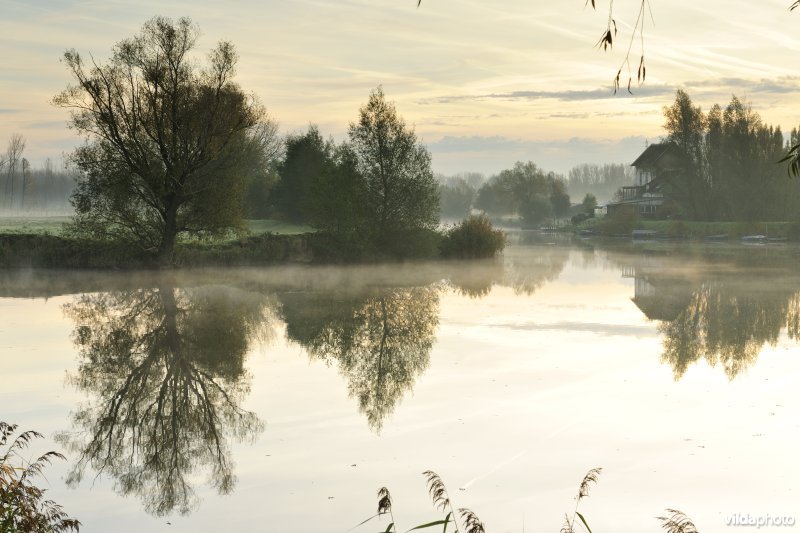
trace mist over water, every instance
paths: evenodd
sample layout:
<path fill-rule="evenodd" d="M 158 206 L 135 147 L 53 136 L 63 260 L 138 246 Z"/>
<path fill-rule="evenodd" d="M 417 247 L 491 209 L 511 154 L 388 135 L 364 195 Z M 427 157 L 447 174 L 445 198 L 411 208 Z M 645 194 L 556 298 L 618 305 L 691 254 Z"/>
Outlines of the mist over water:
<path fill-rule="evenodd" d="M 653 517 L 667 507 L 678 507 L 710 531 L 720 528 L 722 514 L 794 509 L 795 446 L 798 441 L 800 290 L 796 248 L 583 242 L 519 231 L 500 261 L 408 263 L 399 265 L 303 266 L 154 273 L 4 271 L 0 276 L 4 418 L 43 432 L 69 459 L 49 472 L 50 495 L 84 523 L 85 530 L 253 530 L 253 508 L 271 531 L 345 531 L 374 512 L 376 489 L 386 485 L 393 491 L 395 513 L 410 527 L 438 517 L 428 504 L 421 471 L 433 468 L 444 478 L 457 505 L 471 507 L 494 532 L 527 529 L 558 530 L 584 471 L 602 465 L 604 473 L 583 510 L 596 530 L 637 531 L 658 530 Z"/>

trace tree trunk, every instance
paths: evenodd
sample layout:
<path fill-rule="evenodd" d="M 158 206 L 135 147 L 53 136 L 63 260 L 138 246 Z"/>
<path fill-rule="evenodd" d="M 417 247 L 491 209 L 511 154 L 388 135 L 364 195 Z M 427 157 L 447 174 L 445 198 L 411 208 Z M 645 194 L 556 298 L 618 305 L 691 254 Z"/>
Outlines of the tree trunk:
<path fill-rule="evenodd" d="M 177 231 L 177 203 L 172 199 L 168 199 L 165 217 L 165 225 L 161 243 L 158 254 L 158 263 L 161 268 L 166 268 L 172 265 L 174 257 L 174 248 Z"/>

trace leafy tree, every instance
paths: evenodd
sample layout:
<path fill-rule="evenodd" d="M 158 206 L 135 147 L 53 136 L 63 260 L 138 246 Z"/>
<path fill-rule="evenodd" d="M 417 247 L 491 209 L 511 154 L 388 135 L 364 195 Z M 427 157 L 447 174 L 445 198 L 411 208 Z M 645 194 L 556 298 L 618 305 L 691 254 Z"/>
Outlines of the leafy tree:
<path fill-rule="evenodd" d="M 591 216 L 594 216 L 594 211 L 598 204 L 597 199 L 593 194 L 587 193 L 584 198 L 581 204 L 581 207 L 584 213 Z"/>
<path fill-rule="evenodd" d="M 664 108 L 666 139 L 676 145 L 681 151 L 680 168 L 673 174 L 665 185 L 668 189 L 669 196 L 682 205 L 691 219 L 703 219 L 708 212 L 710 201 L 710 187 L 704 171 L 704 133 L 706 125 L 706 118 L 699 106 L 694 106 L 688 94 L 680 88 L 676 93 L 676 98 L 672 106 Z"/>
<path fill-rule="evenodd" d="M 497 176 L 484 183 L 478 191 L 475 203 L 475 207 L 491 215 L 499 216 L 506 215 L 515 214 L 517 210 L 517 199 L 514 194 L 513 184 L 510 180 L 502 179 Z"/>
<path fill-rule="evenodd" d="M 439 184 L 440 210 L 442 216 L 452 218 L 462 218 L 470 214 L 471 209 L 477 193 L 476 189 L 472 186 L 463 177 L 452 177 L 444 181 Z"/>
<path fill-rule="evenodd" d="M 305 134 L 288 136 L 285 143 L 285 156 L 278 168 L 280 179 L 274 191 L 274 204 L 280 216 L 293 222 L 304 223 L 309 222 L 313 217 L 312 197 L 315 184 L 319 181 L 322 171 L 331 161 L 333 147 L 331 143 L 325 141 L 316 126 L 312 125 Z"/>
<path fill-rule="evenodd" d="M 373 233 L 373 241 L 380 251 L 395 252 L 398 245 L 408 241 L 410 235 L 434 230 L 438 224 L 439 203 L 438 190 L 431 168 L 431 155 L 418 140 L 413 128 L 407 126 L 397 114 L 394 104 L 386 100 L 383 89 L 379 87 L 370 93 L 368 103 L 360 109 L 358 120 L 349 126 L 349 139 L 356 157 L 358 173 L 364 178 L 366 192 L 365 207 Z"/>
<path fill-rule="evenodd" d="M 88 65 L 74 49 L 66 52 L 63 60 L 75 83 L 53 98 L 56 105 L 71 109 L 70 125 L 88 140 L 72 154 L 72 160 L 83 173 L 73 198 L 76 211 L 76 227 L 90 237 L 121 239 L 157 255 L 161 264 L 170 263 L 177 236 L 184 233 L 213 234 L 242 226 L 243 197 L 249 173 L 264 162 L 265 140 L 256 126 L 265 118 L 264 109 L 233 81 L 237 57 L 231 42 L 221 42 L 209 52 L 207 65 L 202 66 L 190 56 L 200 31 L 186 17 L 175 22 L 158 16 L 145 23 L 140 33 L 115 45 L 110 61 Z"/>
<path fill-rule="evenodd" d="M 550 183 L 550 201 L 553 213 L 556 218 L 562 218 L 568 214 L 570 206 L 570 197 L 566 190 L 566 186 L 563 179 L 553 179 Z"/>
<path fill-rule="evenodd" d="M 368 223 L 365 207 L 367 195 L 366 186 L 363 176 L 359 173 L 357 156 L 350 145 L 344 144 L 332 149 L 330 154 L 313 184 L 310 195 L 311 222 L 318 229 L 334 236 L 345 247 L 348 254 L 358 254 L 357 248 L 364 246 L 362 235 Z"/>
<path fill-rule="evenodd" d="M 545 220 L 566 215 L 570 205 L 565 183 L 562 178 L 551 172 L 546 173 L 532 162 L 517 162 L 513 168 L 505 170 L 491 179 L 479 189 L 476 207 L 483 209 L 488 213 L 498 215 L 516 213 L 522 218 L 523 224 L 528 227 L 536 226 Z"/>

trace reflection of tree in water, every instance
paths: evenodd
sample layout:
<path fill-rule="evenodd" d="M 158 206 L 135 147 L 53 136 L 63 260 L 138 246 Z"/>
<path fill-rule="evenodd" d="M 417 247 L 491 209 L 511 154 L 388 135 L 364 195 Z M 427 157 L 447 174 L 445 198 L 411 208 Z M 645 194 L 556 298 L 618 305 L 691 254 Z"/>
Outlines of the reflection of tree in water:
<path fill-rule="evenodd" d="M 531 295 L 546 284 L 557 279 L 565 267 L 570 256 L 570 249 L 562 246 L 544 246 L 540 247 L 522 248 L 509 255 L 506 259 L 504 284 L 513 288 L 516 294 Z"/>
<path fill-rule="evenodd" d="M 492 260 L 456 262 L 452 262 L 447 281 L 448 285 L 461 295 L 477 299 L 483 298 L 489 294 L 493 285 L 502 282 L 504 274 L 504 267 L 502 261 Z"/>
<path fill-rule="evenodd" d="M 633 301 L 649 319 L 659 321 L 658 331 L 664 336 L 662 361 L 671 365 L 676 379 L 682 377 L 691 365 L 703 359 L 711 366 L 719 364 L 730 380 L 754 364 L 766 344 L 776 345 L 784 327 L 790 339 L 800 339 L 800 280 L 793 267 L 784 269 L 780 261 L 755 263 L 751 252 L 719 258 L 687 255 L 627 255 L 620 264 L 624 276 L 635 278 L 635 294 Z"/>
<path fill-rule="evenodd" d="M 691 293 L 688 304 L 673 320 L 662 322 L 658 328 L 665 337 L 662 360 L 672 365 L 676 378 L 680 378 L 692 363 L 704 358 L 711 366 L 720 363 L 729 379 L 735 378 L 737 374 L 755 362 L 765 344 L 776 345 L 782 328 L 787 327 L 789 338 L 798 338 L 798 318 L 800 310 L 800 296 L 771 293 L 739 293 L 723 283 L 708 283 Z"/>
<path fill-rule="evenodd" d="M 366 415 L 370 427 L 379 433 L 386 417 L 391 414 L 404 393 L 412 388 L 417 378 L 427 368 L 438 322 L 439 300 L 439 286 L 379 290 L 365 297 L 356 298 L 339 294 L 289 293 L 281 297 L 289 338 L 303 345 L 311 356 L 329 362 L 336 362 L 342 375 L 348 380 L 349 395 L 358 401 L 359 410 Z"/>
<path fill-rule="evenodd" d="M 74 485 L 80 482 L 87 468 L 113 477 L 120 494 L 140 496 L 148 512 L 161 515 L 177 510 L 187 514 L 198 501 L 189 480 L 198 467 L 209 468 L 210 484 L 221 494 L 230 493 L 235 481 L 229 449 L 229 439 L 243 440 L 255 437 L 263 427 L 256 415 L 239 407 L 249 387 L 243 364 L 250 341 L 266 332 L 270 313 L 262 297 L 221 287 L 187 289 L 164 288 L 83 295 L 65 306 L 65 313 L 75 321 L 74 340 L 82 358 L 73 382 L 78 389 L 89 392 L 94 399 L 72 416 L 76 432 L 60 434 L 60 439 L 79 458 L 67 480 Z"/>

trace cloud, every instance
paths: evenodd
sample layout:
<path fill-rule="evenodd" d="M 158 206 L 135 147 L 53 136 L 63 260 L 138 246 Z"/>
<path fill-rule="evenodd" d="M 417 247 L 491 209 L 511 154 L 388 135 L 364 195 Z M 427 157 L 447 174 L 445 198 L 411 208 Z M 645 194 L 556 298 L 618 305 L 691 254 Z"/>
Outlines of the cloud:
<path fill-rule="evenodd" d="M 615 93 L 607 87 L 585 90 L 521 90 L 468 95 L 445 95 L 421 99 L 417 102 L 422 105 L 486 101 L 521 101 L 554 100 L 568 102 L 581 102 L 616 99 L 632 99 L 663 98 L 673 95 L 678 88 L 723 94 L 734 92 L 744 92 L 749 95 L 764 94 L 783 94 L 800 93 L 800 76 L 783 76 L 773 79 L 751 79 L 735 77 L 726 77 L 713 79 L 687 81 L 679 84 L 645 84 L 639 87 L 633 87 L 630 94 L 624 86 Z M 552 117 L 560 117 L 555 113 Z"/>
<path fill-rule="evenodd" d="M 21 109 L 9 108 L 0 108 L 0 115 L 5 114 L 12 114 L 21 112 Z"/>
<path fill-rule="evenodd" d="M 632 90 L 632 95 L 623 88 L 615 94 L 607 87 L 588 90 L 564 90 L 558 91 L 522 90 L 499 93 L 491 93 L 475 95 L 448 95 L 418 100 L 418 103 L 423 105 L 430 104 L 444 104 L 468 101 L 502 100 L 507 101 L 525 101 L 550 99 L 569 102 L 603 100 L 618 98 L 628 99 L 633 98 L 660 97 L 674 93 L 674 87 L 665 85 L 644 85 Z"/>

